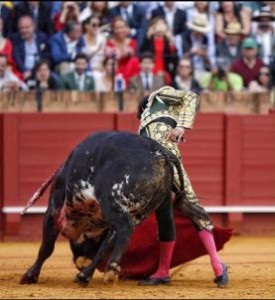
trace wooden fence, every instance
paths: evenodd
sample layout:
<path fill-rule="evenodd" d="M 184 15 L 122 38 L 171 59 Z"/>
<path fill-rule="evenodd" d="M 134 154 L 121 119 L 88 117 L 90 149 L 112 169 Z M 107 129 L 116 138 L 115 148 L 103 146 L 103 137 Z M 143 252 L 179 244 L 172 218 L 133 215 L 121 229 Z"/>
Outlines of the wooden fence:
<path fill-rule="evenodd" d="M 214 113 L 199 113 L 195 124 L 195 128 L 186 132 L 186 143 L 181 143 L 180 148 L 185 168 L 188 172 L 195 190 L 200 198 L 201 202 L 208 210 L 217 225 L 234 228 L 234 233 L 251 234 L 274 234 L 275 191 L 275 115 L 272 111 L 269 115 L 245 115 Z M 137 132 L 138 122 L 134 113 L 0 113 L 0 238 L 23 239 L 30 239 L 40 236 L 43 213 L 46 208 L 48 200 L 48 191 L 28 213 L 22 217 L 20 214 L 27 200 L 41 184 L 47 178 L 55 171 L 66 158 L 73 147 L 89 134 L 95 132 L 109 130 L 123 130 Z"/>
<path fill-rule="evenodd" d="M 48 112 L 116 112 L 120 111 L 129 112 L 136 112 L 139 101 L 142 97 L 140 93 L 125 92 L 120 94 L 112 92 L 108 93 L 96 93 L 72 91 L 45 91 L 43 92 L 35 91 L 23 92 L 0 93 L 0 112 L 35 112 L 39 111 Z M 200 112 L 219 112 L 228 113 L 251 114 L 267 114 L 270 108 L 274 107 L 274 92 L 268 93 L 228 92 L 230 93 L 218 92 L 202 92 L 201 99 Z"/>

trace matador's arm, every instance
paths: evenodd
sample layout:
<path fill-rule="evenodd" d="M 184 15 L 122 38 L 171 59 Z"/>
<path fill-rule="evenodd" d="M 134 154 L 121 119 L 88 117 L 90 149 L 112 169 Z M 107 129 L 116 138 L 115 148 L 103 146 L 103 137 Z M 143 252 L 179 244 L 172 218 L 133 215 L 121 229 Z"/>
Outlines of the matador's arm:
<path fill-rule="evenodd" d="M 180 111 L 179 118 L 177 125 L 177 127 L 182 127 L 192 129 L 193 127 L 196 116 L 199 109 L 200 98 L 199 95 L 193 92 L 184 92 L 181 109 Z"/>

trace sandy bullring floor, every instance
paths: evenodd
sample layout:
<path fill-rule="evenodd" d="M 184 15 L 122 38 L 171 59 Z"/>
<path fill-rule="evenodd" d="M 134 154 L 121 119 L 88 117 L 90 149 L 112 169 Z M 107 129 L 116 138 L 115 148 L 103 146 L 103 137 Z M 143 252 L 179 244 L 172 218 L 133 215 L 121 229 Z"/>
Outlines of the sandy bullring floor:
<path fill-rule="evenodd" d="M 86 298 L 90 299 L 97 298 L 105 299 L 132 298 L 191 299 L 223 298 L 230 299 L 275 299 L 275 237 L 234 237 L 225 245 L 225 249 L 220 252 L 222 258 L 229 266 L 230 283 L 228 289 L 217 289 L 212 282 L 213 277 L 207 256 L 202 257 L 187 264 L 180 269 L 172 269 L 173 279 L 171 285 L 158 287 L 143 287 L 137 286 L 137 281 L 121 281 L 113 286 L 106 286 L 102 284 L 102 274 L 97 271 L 92 282 L 87 288 L 83 288 L 72 282 L 76 270 L 71 261 L 71 257 L 68 242 L 58 242 L 54 254 L 45 264 L 40 277 L 39 284 L 35 285 L 19 285 L 19 280 L 24 271 L 33 263 L 40 243 L 0 243 L 0 298 L 22 298 Z"/>

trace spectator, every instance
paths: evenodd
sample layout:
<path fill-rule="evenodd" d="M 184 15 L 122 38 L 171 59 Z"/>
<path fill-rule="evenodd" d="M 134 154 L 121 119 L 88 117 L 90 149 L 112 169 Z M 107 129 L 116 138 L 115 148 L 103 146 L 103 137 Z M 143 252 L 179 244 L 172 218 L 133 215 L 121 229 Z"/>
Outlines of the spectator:
<path fill-rule="evenodd" d="M 172 32 L 174 36 L 182 33 L 187 30 L 186 25 L 187 16 L 185 11 L 176 7 L 174 1 L 164 1 L 164 6 L 160 6 L 153 10 L 152 13 L 152 19 L 156 17 L 160 17 L 164 18 L 169 28 Z"/>
<path fill-rule="evenodd" d="M 26 16 L 27 15 L 32 17 L 35 23 L 36 28 L 41 32 L 42 32 L 50 36 L 53 34 L 53 29 L 51 15 L 51 8 L 48 2 L 44 1 L 22 1 L 22 3 L 17 4 L 14 6 L 12 24 L 13 22 L 13 31 L 16 32 L 18 31 L 18 23 L 22 16 Z"/>
<path fill-rule="evenodd" d="M 196 79 L 199 75 L 198 74 L 204 73 L 210 70 L 212 66 L 210 62 L 215 60 L 215 58 L 210 59 L 210 55 L 214 55 L 208 50 L 210 50 L 208 38 L 206 34 L 211 29 L 205 14 L 197 14 L 192 22 L 188 22 L 187 25 L 189 29 L 188 31 L 182 34 L 181 44 L 180 44 L 178 49 L 179 51 L 179 55 L 191 59 L 195 70 L 196 70 L 195 75 Z"/>
<path fill-rule="evenodd" d="M 263 61 L 259 58 L 257 57 L 258 53 L 258 47 L 257 43 L 255 39 L 251 37 L 247 37 L 249 38 L 244 39 L 242 43 L 242 57 L 234 62 L 231 68 L 231 71 L 238 74 L 243 78 L 245 87 L 248 87 L 249 83 L 257 78 L 257 75 L 260 69 L 263 65 Z"/>
<path fill-rule="evenodd" d="M 220 6 L 216 15 L 216 33 L 219 40 L 219 42 L 225 39 L 226 37 L 224 30 L 227 27 L 228 23 L 234 22 L 238 22 L 240 23 L 242 27 L 242 32 L 241 30 L 242 35 L 246 36 L 250 35 L 251 25 L 250 15 L 247 9 L 242 8 L 241 5 L 233 1 L 222 1 L 221 3 L 220 1 Z"/>
<path fill-rule="evenodd" d="M 65 75 L 61 76 L 60 81 L 60 89 L 65 90 L 91 91 L 94 91 L 94 81 L 93 77 L 87 74 L 88 62 L 88 58 L 84 55 L 86 54 L 78 54 L 75 58 L 74 60 L 75 64 L 75 70 L 72 72 Z"/>
<path fill-rule="evenodd" d="M 126 22 L 122 18 L 118 17 L 113 19 L 112 24 L 112 37 L 107 41 L 106 56 L 114 56 L 118 61 L 118 68 L 117 72 L 122 74 L 126 82 L 128 83 L 129 78 L 137 74 L 138 72 L 138 66 L 139 62 L 136 54 L 136 50 L 137 44 L 135 40 L 130 38 L 129 35 L 130 30 Z"/>
<path fill-rule="evenodd" d="M 210 4 L 214 2 L 200 1 L 195 1 L 194 6 L 189 8 L 187 11 L 187 19 L 189 23 L 193 21 L 195 17 L 199 14 L 199 15 L 204 14 L 207 19 L 210 26 L 211 30 L 205 33 L 207 35 L 208 43 L 208 51 L 211 62 L 211 65 L 215 65 L 215 55 L 216 51 L 215 38 L 214 30 L 215 26 L 215 19 L 213 11 L 213 7 L 212 9 Z"/>
<path fill-rule="evenodd" d="M 213 68 L 211 74 L 205 74 L 203 77 L 202 82 L 202 86 L 207 89 L 211 91 L 233 92 L 231 91 L 237 92 L 243 90 L 243 80 L 241 76 L 235 73 L 231 72 L 230 71 L 230 59 L 229 59 L 225 57 L 221 58 L 217 58 L 217 66 Z"/>
<path fill-rule="evenodd" d="M 254 80 L 249 83 L 248 90 L 251 92 L 266 92 L 271 90 L 272 88 L 272 83 L 271 72 L 268 66 L 267 65 L 263 65 L 260 69 L 260 70 L 256 78 L 256 80 Z"/>
<path fill-rule="evenodd" d="M 12 13 L 13 3 L 11 2 L 4 1 L 0 1 L 0 18 L 1 18 L 3 23 L 2 26 L 3 26 L 2 33 L 4 37 L 7 37 L 12 31 L 12 22 L 10 21 L 12 17 Z"/>
<path fill-rule="evenodd" d="M 52 37 L 50 41 L 52 54 L 52 59 L 56 66 L 56 71 L 60 73 L 60 74 L 64 74 L 72 71 L 74 66 L 73 61 L 77 54 L 81 53 L 83 46 L 84 48 L 84 43 L 82 35 L 81 26 L 79 23 L 72 21 L 66 24 L 63 31 L 57 33 Z"/>
<path fill-rule="evenodd" d="M 90 67 L 93 71 L 102 71 L 102 67 L 103 63 L 106 44 L 107 40 L 105 34 L 100 31 L 100 21 L 99 17 L 95 16 L 90 16 L 89 18 L 85 20 L 83 24 L 84 30 L 85 33 L 83 37 L 85 46 L 84 47 L 82 51 L 82 52 L 86 54 L 89 59 L 89 63 Z"/>
<path fill-rule="evenodd" d="M 202 90 L 202 88 L 198 82 L 194 77 L 193 75 L 194 71 L 192 65 L 191 60 L 190 60 L 186 58 L 182 58 L 179 62 L 177 69 L 177 74 L 174 79 L 172 86 L 176 89 L 188 91 L 193 91 L 196 93 L 200 93 Z"/>
<path fill-rule="evenodd" d="M 23 16 L 19 18 L 18 24 L 19 32 L 14 34 L 12 37 L 13 51 L 13 56 L 15 60 L 17 67 L 22 74 L 24 80 L 28 79 L 31 75 L 31 73 L 35 65 L 38 60 L 43 58 L 50 59 L 50 52 L 47 35 L 39 31 L 35 31 L 35 22 L 31 16 Z"/>
<path fill-rule="evenodd" d="M 275 2 L 273 1 L 242 1 L 242 5 L 249 10 L 251 16 L 253 13 L 253 12 L 257 13 L 259 11 L 263 8 L 267 8 L 271 10 L 273 14 L 274 12 L 275 14 Z"/>
<path fill-rule="evenodd" d="M 145 19 L 145 13 L 144 9 L 137 4 L 133 4 L 132 1 L 120 1 L 119 4 L 110 10 L 110 14 L 112 18 L 119 17 L 121 17 L 126 23 L 130 29 L 131 38 L 132 37 L 137 37 L 137 34 L 143 27 Z"/>
<path fill-rule="evenodd" d="M 159 7 L 160 3 L 159 5 L 160 2 L 156 1 L 150 1 L 152 2 L 146 1 L 133 1 L 136 3 L 141 7 L 142 7 L 143 11 L 145 11 L 145 18 L 146 20 L 150 20 L 150 19 L 152 15 L 152 11 L 158 7 Z"/>
<path fill-rule="evenodd" d="M 254 11 L 260 10 L 264 5 L 265 7 L 264 2 L 266 1 L 241 1 L 241 4 L 244 8 L 248 9 L 251 14 Z"/>
<path fill-rule="evenodd" d="M 132 3 L 132 1 L 119 1 L 119 4 L 111 9 L 110 10 L 110 15 L 112 19 L 113 19 L 117 17 L 121 17 L 126 23 L 130 29 L 130 37 L 136 39 L 137 43 L 136 50 L 137 53 L 140 53 L 140 47 L 145 36 L 146 26 L 147 26 L 146 21 L 146 13 L 143 7 L 142 7 L 138 4 Z"/>
<path fill-rule="evenodd" d="M 39 89 L 39 88 L 44 90 L 47 89 L 52 90 L 56 90 L 58 87 L 58 83 L 56 78 L 52 75 L 51 71 L 51 67 L 49 61 L 45 60 L 42 60 L 38 61 L 35 67 L 32 75 L 26 82 L 27 85 L 30 90 L 35 89 Z"/>
<path fill-rule="evenodd" d="M 100 26 L 104 26 L 102 29 L 106 28 L 107 30 L 110 26 L 111 20 L 110 10 L 109 12 L 108 5 L 108 1 L 90 1 L 87 6 L 81 13 L 80 18 L 80 22 L 82 22 L 86 20 L 88 18 L 92 16 L 95 16 L 99 18 L 100 22 Z"/>
<path fill-rule="evenodd" d="M 12 55 L 13 55 L 13 49 L 12 44 L 10 40 L 4 37 L 3 32 L 3 20 L 1 16 L 0 17 L 0 54 L 6 55 L 8 60 L 8 65 L 12 67 L 12 69 L 15 74 L 16 75 L 20 77 L 20 71 L 19 73 L 16 67 L 15 62 Z"/>
<path fill-rule="evenodd" d="M 11 70 L 8 65 L 8 58 L 6 55 L 0 54 L 0 91 L 3 92 L 9 92 L 23 90 L 21 91 L 26 91 L 29 89 L 28 88 L 25 84 L 25 83 L 18 79 L 18 78 Z"/>
<path fill-rule="evenodd" d="M 229 59 L 231 64 L 236 59 L 241 57 L 241 24 L 237 22 L 230 22 L 224 30 L 226 37 L 222 42 L 217 44 L 216 49 L 217 53 L 217 57 L 221 58 L 225 57 Z"/>
<path fill-rule="evenodd" d="M 275 28 L 273 23 L 275 20 L 275 16 L 272 12 L 270 8 L 271 7 L 265 7 L 258 11 L 251 20 L 256 23 L 254 27 L 253 34 L 255 37 L 258 43 L 259 47 L 259 53 L 265 64 L 269 64 L 271 62 L 272 54 L 275 58 Z"/>
<path fill-rule="evenodd" d="M 142 96 L 146 96 L 165 85 L 164 77 L 163 74 L 155 74 L 153 73 L 154 65 L 154 58 L 151 52 L 146 52 L 141 55 L 140 62 L 140 70 L 139 74 L 131 78 L 129 84 L 129 90 L 132 91 L 136 92 L 137 91 L 141 92 Z"/>
<path fill-rule="evenodd" d="M 51 15 L 53 19 L 54 17 L 57 13 L 58 13 L 62 11 L 62 9 L 63 1 L 50 1 L 49 3 L 51 6 Z M 77 1 L 78 7 L 79 5 L 80 11 L 81 11 L 85 9 L 87 5 L 86 1 Z"/>
<path fill-rule="evenodd" d="M 78 22 L 80 17 L 80 11 L 79 7 L 77 3 L 72 1 L 66 1 L 62 3 L 62 8 L 61 12 L 59 12 L 54 16 L 53 20 L 55 31 L 58 32 L 64 29 L 64 26 L 68 23 L 74 21 L 74 22 Z"/>
<path fill-rule="evenodd" d="M 175 74 L 178 59 L 177 52 L 172 33 L 169 29 L 167 24 L 164 19 L 160 17 L 155 17 L 157 18 L 152 19 L 149 26 L 146 37 L 143 43 L 141 48 L 141 52 L 152 52 L 155 58 L 155 62 L 154 73 L 161 72 L 165 74 L 165 78 L 166 83 L 171 83 L 171 78 L 173 78 Z"/>
<path fill-rule="evenodd" d="M 95 82 L 95 90 L 98 92 L 109 92 L 114 90 L 114 86 L 113 86 L 116 80 L 117 74 L 117 69 L 118 65 L 117 64 L 117 60 L 112 57 L 105 57 L 104 61 L 103 62 L 103 70 L 100 74 L 98 73 L 94 74 Z"/>

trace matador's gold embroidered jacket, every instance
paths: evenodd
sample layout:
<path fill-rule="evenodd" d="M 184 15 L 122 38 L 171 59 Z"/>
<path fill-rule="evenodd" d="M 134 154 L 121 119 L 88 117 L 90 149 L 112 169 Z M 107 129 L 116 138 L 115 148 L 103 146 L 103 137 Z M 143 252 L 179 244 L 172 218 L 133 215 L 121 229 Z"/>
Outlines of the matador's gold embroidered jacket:
<path fill-rule="evenodd" d="M 141 116 L 141 121 L 139 131 L 140 131 L 150 123 L 154 120 L 160 117 L 167 117 L 171 118 L 176 121 L 178 127 L 192 128 L 194 124 L 195 118 L 199 108 L 200 97 L 196 93 L 188 91 L 176 90 L 173 87 L 165 86 L 160 89 L 154 92 L 149 96 L 148 103 L 144 111 Z M 151 113 L 150 108 L 153 102 L 158 100 L 168 105 L 168 109 L 155 112 Z"/>

